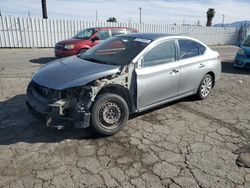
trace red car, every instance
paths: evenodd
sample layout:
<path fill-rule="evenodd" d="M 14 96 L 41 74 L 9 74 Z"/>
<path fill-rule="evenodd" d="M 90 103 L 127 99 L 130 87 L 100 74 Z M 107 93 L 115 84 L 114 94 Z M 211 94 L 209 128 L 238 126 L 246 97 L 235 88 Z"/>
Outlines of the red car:
<path fill-rule="evenodd" d="M 57 57 L 63 57 L 70 56 L 85 52 L 87 50 L 92 47 L 101 42 L 101 41 L 113 36 L 124 34 L 132 33 L 136 33 L 137 31 L 136 29 L 124 27 L 97 27 L 95 28 L 89 28 L 79 32 L 73 37 L 69 39 L 62 41 L 58 42 L 55 46 L 54 50 L 56 58 Z"/>

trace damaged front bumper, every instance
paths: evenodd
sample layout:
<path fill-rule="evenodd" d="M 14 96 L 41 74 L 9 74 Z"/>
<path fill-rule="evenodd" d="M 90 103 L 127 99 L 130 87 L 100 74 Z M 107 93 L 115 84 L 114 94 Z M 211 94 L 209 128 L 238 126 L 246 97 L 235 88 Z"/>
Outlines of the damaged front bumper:
<path fill-rule="evenodd" d="M 40 92 L 36 90 L 36 87 L 34 87 L 30 84 L 31 86 L 28 87 L 27 92 L 26 103 L 31 113 L 36 117 L 44 122 L 46 122 L 47 127 L 54 127 L 58 129 L 61 129 L 67 126 L 73 126 L 77 128 L 85 128 L 89 126 L 90 118 L 90 114 L 85 108 L 84 104 L 77 103 L 76 101 L 73 106 L 71 101 L 65 98 L 66 99 L 59 99 L 52 101 L 48 99 Z M 40 88 L 43 86 L 39 86 Z"/>

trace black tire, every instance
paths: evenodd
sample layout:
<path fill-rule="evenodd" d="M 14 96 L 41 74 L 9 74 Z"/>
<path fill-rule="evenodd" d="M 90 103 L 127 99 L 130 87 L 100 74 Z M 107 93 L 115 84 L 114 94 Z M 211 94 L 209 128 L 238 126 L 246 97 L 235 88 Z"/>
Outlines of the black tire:
<path fill-rule="evenodd" d="M 125 100 L 120 96 L 116 94 L 109 93 L 105 93 L 97 97 L 97 98 L 91 110 L 91 125 L 94 130 L 100 134 L 108 136 L 113 135 L 120 131 L 124 126 L 127 123 L 129 115 L 129 111 L 128 106 Z"/>
<path fill-rule="evenodd" d="M 202 79 L 197 92 L 196 97 L 200 100 L 202 100 L 206 99 L 209 95 L 212 89 L 213 85 L 213 79 L 211 75 L 210 74 L 206 74 Z"/>
<path fill-rule="evenodd" d="M 82 54 L 86 52 L 88 49 L 86 48 L 79 50 L 78 54 Z"/>

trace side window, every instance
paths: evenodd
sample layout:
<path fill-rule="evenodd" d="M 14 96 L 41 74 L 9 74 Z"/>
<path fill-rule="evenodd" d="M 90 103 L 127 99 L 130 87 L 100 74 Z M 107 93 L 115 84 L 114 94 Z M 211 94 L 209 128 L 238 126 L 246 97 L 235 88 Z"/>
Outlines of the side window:
<path fill-rule="evenodd" d="M 120 35 L 125 34 L 125 30 L 123 29 L 111 29 L 112 36 Z"/>
<path fill-rule="evenodd" d="M 97 35 L 96 35 L 100 40 L 104 40 L 110 37 L 109 32 L 109 30 L 100 30 L 102 31 L 98 31 Z"/>
<path fill-rule="evenodd" d="M 178 40 L 180 49 L 180 59 L 184 59 L 200 55 L 198 45 L 199 44 L 195 42 L 190 40 Z"/>
<path fill-rule="evenodd" d="M 172 39 L 172 41 L 166 41 L 162 43 L 159 44 L 152 49 L 144 56 L 144 60 L 143 65 L 145 67 L 157 65 L 166 63 L 175 61 L 176 59 L 176 52 L 175 47 L 175 43 Z"/>

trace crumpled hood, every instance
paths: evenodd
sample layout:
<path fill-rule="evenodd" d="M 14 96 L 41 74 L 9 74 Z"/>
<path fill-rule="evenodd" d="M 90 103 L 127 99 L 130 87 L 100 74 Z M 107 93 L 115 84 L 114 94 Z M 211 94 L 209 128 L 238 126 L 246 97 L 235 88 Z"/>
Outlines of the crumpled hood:
<path fill-rule="evenodd" d="M 76 56 L 72 56 L 65 58 L 56 60 L 49 63 L 40 68 L 33 76 L 32 79 L 37 83 L 46 87 L 58 90 L 62 90 L 68 88 L 84 85 L 96 79 L 117 73 L 119 72 L 120 66 L 108 65 L 100 64 L 88 61 L 81 59 Z"/>

